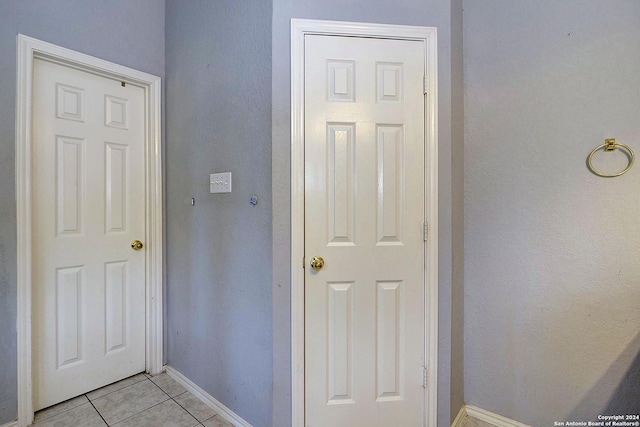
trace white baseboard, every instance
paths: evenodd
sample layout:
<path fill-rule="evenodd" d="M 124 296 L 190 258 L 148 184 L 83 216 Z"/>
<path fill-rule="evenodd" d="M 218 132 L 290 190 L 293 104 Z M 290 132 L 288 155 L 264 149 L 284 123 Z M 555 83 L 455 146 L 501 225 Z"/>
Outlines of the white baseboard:
<path fill-rule="evenodd" d="M 465 416 L 468 416 L 484 422 L 496 427 L 531 427 L 527 425 L 502 416 L 480 408 L 470 405 L 464 405 L 460 410 L 453 423 L 452 422 L 452 427 L 462 427 Z"/>
<path fill-rule="evenodd" d="M 189 391 L 218 413 L 222 417 L 233 424 L 238 427 L 253 427 L 249 423 L 213 397 L 181 373 L 170 366 L 166 365 L 165 370 L 168 375 L 174 379 Z M 10 426 L 0 426 L 1 427 L 12 427 Z"/>
<path fill-rule="evenodd" d="M 467 415 L 466 411 L 466 407 L 467 406 L 463 405 L 458 413 L 451 426 L 452 427 L 462 427 L 466 415 Z"/>
<path fill-rule="evenodd" d="M 18 426 L 18 422 L 16 421 L 12 421 L 14 422 L 10 422 L 5 424 L 1 426 L 0 427 L 16 427 Z"/>

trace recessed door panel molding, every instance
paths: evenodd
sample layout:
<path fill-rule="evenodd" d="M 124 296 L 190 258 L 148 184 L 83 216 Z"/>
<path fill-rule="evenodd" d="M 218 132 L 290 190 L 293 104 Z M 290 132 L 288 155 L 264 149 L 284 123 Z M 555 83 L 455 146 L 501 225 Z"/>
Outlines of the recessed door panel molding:
<path fill-rule="evenodd" d="M 377 334 L 376 341 L 377 345 L 376 354 L 376 395 L 378 401 L 402 399 L 403 388 L 404 332 L 404 289 L 402 281 L 377 281 L 377 308 L 376 312 Z"/>
<path fill-rule="evenodd" d="M 106 222 L 105 227 L 106 233 L 123 232 L 127 231 L 128 196 L 127 191 L 129 186 L 128 175 L 129 166 L 128 155 L 129 150 L 127 145 L 108 142 L 105 142 L 105 212 L 104 217 Z"/>
<path fill-rule="evenodd" d="M 377 225 L 378 245 L 401 245 L 403 239 L 405 208 L 405 170 L 404 125 L 377 125 L 376 133 L 377 155 L 377 181 L 378 185 L 377 192 Z"/>
<path fill-rule="evenodd" d="M 85 118 L 85 98 L 84 89 L 71 86 L 60 83 L 56 83 L 56 117 L 62 119 L 84 122 Z"/>
<path fill-rule="evenodd" d="M 403 87 L 404 82 L 403 63 L 383 63 L 376 63 L 376 84 L 377 102 L 402 102 L 402 96 L 404 92 Z"/>
<path fill-rule="evenodd" d="M 355 61 L 345 60 L 327 60 L 327 98 L 330 101 L 345 102 L 355 102 Z"/>
<path fill-rule="evenodd" d="M 83 190 L 85 182 L 85 139 L 62 136 L 56 136 L 56 226 L 56 234 L 60 236 L 81 235 L 83 231 L 84 202 L 85 198 Z"/>
<path fill-rule="evenodd" d="M 354 364 L 354 321 L 355 299 L 355 283 L 351 282 L 329 283 L 327 287 L 328 291 L 328 299 L 327 317 L 328 321 L 327 342 L 328 353 L 327 358 L 327 404 L 343 404 L 354 403 L 353 394 Z"/>
<path fill-rule="evenodd" d="M 123 129 L 128 129 L 128 101 L 129 100 L 110 95 L 105 95 L 105 125 L 111 127 Z"/>
<path fill-rule="evenodd" d="M 356 193 L 355 170 L 355 135 L 356 129 L 354 123 L 329 123 L 327 127 L 328 145 L 328 167 L 327 176 L 329 181 L 328 186 L 327 199 L 328 241 L 328 245 L 341 246 L 351 246 L 355 244 L 356 223 L 355 218 L 355 197 Z"/>
<path fill-rule="evenodd" d="M 83 266 L 75 266 L 73 267 L 59 268 L 56 272 L 56 303 L 55 307 L 56 315 L 56 323 L 57 369 L 65 368 L 72 364 L 82 361 L 82 350 L 83 346 L 82 337 L 82 303 L 83 279 Z"/>
<path fill-rule="evenodd" d="M 127 297 L 128 275 L 128 268 L 127 261 L 113 262 L 105 263 L 105 309 L 105 354 L 124 348 L 126 346 L 128 325 L 127 322 Z"/>

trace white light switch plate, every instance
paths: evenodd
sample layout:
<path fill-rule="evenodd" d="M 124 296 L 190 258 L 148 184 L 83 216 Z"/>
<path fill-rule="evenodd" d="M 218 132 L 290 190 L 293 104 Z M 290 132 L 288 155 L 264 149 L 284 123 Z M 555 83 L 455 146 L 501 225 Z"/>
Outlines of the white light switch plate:
<path fill-rule="evenodd" d="M 210 193 L 231 193 L 232 189 L 232 176 L 231 172 L 222 173 L 210 174 Z"/>

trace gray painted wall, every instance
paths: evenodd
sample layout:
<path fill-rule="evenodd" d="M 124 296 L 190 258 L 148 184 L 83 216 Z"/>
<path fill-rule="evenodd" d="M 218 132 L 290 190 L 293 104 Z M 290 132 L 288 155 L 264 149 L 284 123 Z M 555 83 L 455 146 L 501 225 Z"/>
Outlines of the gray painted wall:
<path fill-rule="evenodd" d="M 167 242 L 166 275 L 167 310 L 166 314 L 167 358 L 169 363 L 225 405 L 255 426 L 272 425 L 272 352 L 271 133 L 271 2 L 240 1 L 170 0 L 166 2 L 166 238 Z M 233 172 L 233 192 L 229 194 L 209 194 L 209 173 Z M 250 205 L 250 197 L 256 194 L 260 200 L 257 206 Z M 189 204 L 192 196 L 196 201 L 194 208 Z"/>
<path fill-rule="evenodd" d="M 464 243 L 464 100 L 463 67 L 463 0 L 453 0 L 451 15 L 451 78 L 452 116 L 451 153 L 452 233 L 452 258 L 451 315 L 451 419 L 456 417 L 464 403 Z"/>
<path fill-rule="evenodd" d="M 290 426 L 290 403 L 291 399 L 290 376 L 290 203 L 290 18 L 319 19 L 430 26 L 438 26 L 439 156 L 439 239 L 439 278 L 440 329 L 439 358 L 439 426 L 450 425 L 451 297 L 452 265 L 451 223 L 452 213 L 452 181 L 451 158 L 452 132 L 451 29 L 451 0 L 406 0 L 390 2 L 386 0 L 376 0 L 365 2 L 357 0 L 322 0 L 311 1 L 273 0 L 273 67 L 272 71 L 273 117 L 273 149 L 272 153 L 273 207 L 273 357 L 274 364 L 273 395 L 274 402 L 273 426 Z M 460 395 L 455 401 L 463 400 Z"/>
<path fill-rule="evenodd" d="M 630 145 L 640 155 L 639 103 L 640 99 L 640 2 L 633 0 L 588 0 L 542 1 L 474 0 L 464 2 L 465 136 L 465 320 L 465 401 L 524 423 L 540 426 L 568 420 L 587 421 L 602 413 L 640 413 L 638 392 L 640 340 L 640 222 L 640 168 L 638 164 L 626 175 L 613 179 L 597 178 L 584 166 L 589 152 L 610 136 Z M 626 160 L 620 153 L 599 153 L 597 165 L 606 171 L 624 167 Z"/>
<path fill-rule="evenodd" d="M 460 357 L 451 354 L 451 334 L 461 337 L 460 301 L 455 302 L 452 325 L 452 278 L 454 274 L 453 292 L 461 293 L 462 277 L 460 258 L 453 262 L 452 237 L 457 251 L 463 243 L 460 234 L 452 236 L 452 194 L 459 201 L 462 172 L 459 168 L 461 144 L 453 117 L 462 117 L 463 105 L 452 84 L 461 86 L 461 0 L 405 0 L 393 4 L 380 0 L 363 5 L 359 0 L 308 1 L 274 0 L 272 11 L 270 2 L 220 2 L 166 0 L 153 0 L 112 0 L 105 2 L 78 0 L 0 0 L 0 100 L 13 100 L 15 95 L 15 34 L 19 32 L 164 77 L 166 51 L 166 252 L 166 361 L 257 427 L 290 425 L 290 389 L 289 170 L 290 140 L 289 21 L 291 17 L 438 26 L 440 191 L 440 316 L 439 425 L 449 425 L 462 399 L 462 389 L 454 384 L 462 371 Z M 0 102 L 0 325 L 10 325 L 0 336 L 0 360 L 13 367 L 16 361 L 15 310 L 15 251 L 14 134 L 15 106 L 12 101 Z M 16 373 L 10 369 L 0 373 L 0 424 L 16 418 Z M 234 193 L 210 196 L 207 186 L 208 173 L 232 170 Z M 454 225 L 461 221 L 461 205 L 453 203 Z M 248 203 L 254 193 L 261 200 L 255 208 Z M 189 206 L 190 197 L 196 197 L 196 207 Z"/>
<path fill-rule="evenodd" d="M 164 76 L 164 2 L 160 0 L 111 0 L 107 2 L 95 0 L 0 0 L 0 187 L 0 324 L 2 328 L 0 335 L 0 359 L 4 368 L 0 371 L 0 425 L 15 419 L 17 413 L 16 330 L 16 228 L 15 193 L 15 130 L 16 34 L 20 33 L 160 76 Z"/>

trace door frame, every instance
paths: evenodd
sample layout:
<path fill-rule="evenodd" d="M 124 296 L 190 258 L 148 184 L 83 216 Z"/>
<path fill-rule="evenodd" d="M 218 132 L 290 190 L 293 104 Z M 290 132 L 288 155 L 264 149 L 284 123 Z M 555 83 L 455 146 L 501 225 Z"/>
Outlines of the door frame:
<path fill-rule="evenodd" d="M 425 356 L 427 373 L 425 402 L 426 426 L 437 427 L 438 285 L 438 179 L 437 86 L 437 28 L 426 27 L 313 20 L 291 19 L 291 349 L 292 427 L 305 427 L 305 366 L 304 353 L 305 331 L 304 286 L 304 210 L 305 190 L 304 159 L 304 39 L 306 35 L 319 35 L 393 39 L 419 41 L 423 42 L 425 53 L 425 204 L 426 220 L 428 224 L 428 239 L 425 243 L 426 252 L 425 267 Z"/>
<path fill-rule="evenodd" d="M 152 374 L 161 373 L 163 365 L 163 315 L 162 311 L 163 267 L 163 202 L 161 140 L 161 78 L 26 36 L 17 34 L 16 150 L 17 265 L 17 317 L 18 427 L 30 425 L 33 420 L 32 343 L 32 211 L 32 152 L 33 68 L 35 59 L 42 59 L 101 76 L 120 80 L 143 88 L 145 93 L 145 144 L 146 168 L 145 172 L 146 264 L 145 270 L 146 280 L 145 334 L 146 370 Z"/>

